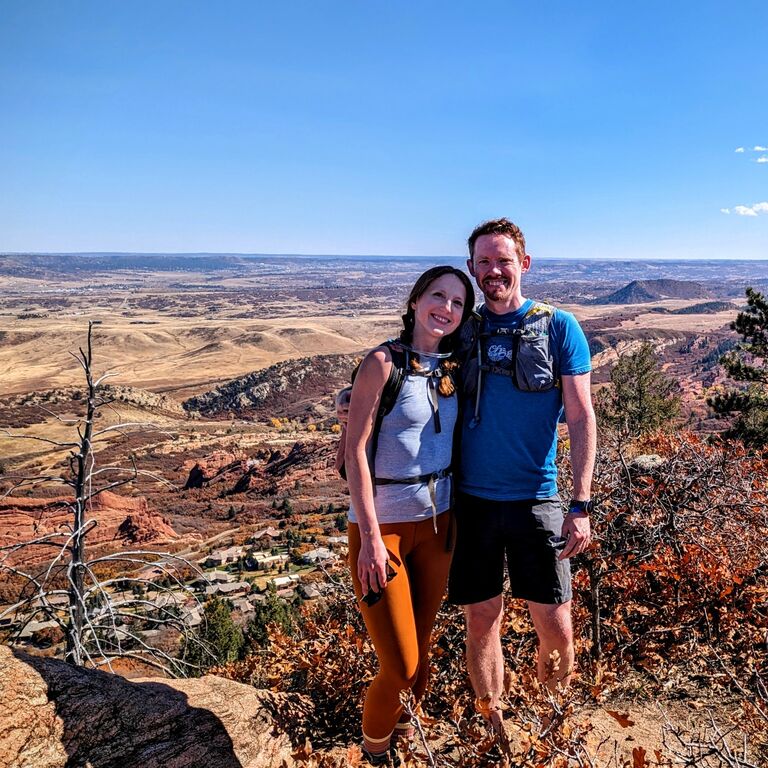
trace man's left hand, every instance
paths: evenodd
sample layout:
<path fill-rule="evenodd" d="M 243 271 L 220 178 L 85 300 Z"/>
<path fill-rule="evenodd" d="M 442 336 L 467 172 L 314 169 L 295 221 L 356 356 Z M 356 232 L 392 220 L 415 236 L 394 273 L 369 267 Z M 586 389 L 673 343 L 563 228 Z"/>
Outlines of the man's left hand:
<path fill-rule="evenodd" d="M 559 556 L 560 560 L 568 559 L 585 551 L 588 547 L 591 541 L 591 529 L 589 515 L 583 512 L 567 514 L 563 523 L 561 535 L 566 542 L 562 552 Z"/>

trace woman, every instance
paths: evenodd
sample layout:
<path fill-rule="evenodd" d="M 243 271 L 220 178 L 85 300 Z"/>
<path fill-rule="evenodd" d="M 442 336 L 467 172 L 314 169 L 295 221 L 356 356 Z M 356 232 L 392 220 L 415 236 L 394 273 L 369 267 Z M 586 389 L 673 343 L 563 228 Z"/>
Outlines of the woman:
<path fill-rule="evenodd" d="M 351 499 L 349 535 L 352 577 L 362 613 L 381 666 L 367 693 L 363 711 L 364 748 L 371 763 L 385 763 L 394 730 L 408 730 L 408 719 L 400 703 L 400 691 L 410 689 L 418 701 L 427 687 L 430 634 L 444 591 L 450 563 L 451 450 L 459 405 L 452 374 L 457 365 L 452 355 L 459 328 L 473 310 L 474 294 L 469 278 L 459 270 L 445 265 L 427 270 L 416 282 L 409 295 L 400 339 L 375 348 L 362 362 L 354 382 L 347 426 L 345 464 Z M 382 418 L 373 456 L 371 442 L 381 395 L 394 364 L 404 369 L 402 384 L 391 411 Z"/>

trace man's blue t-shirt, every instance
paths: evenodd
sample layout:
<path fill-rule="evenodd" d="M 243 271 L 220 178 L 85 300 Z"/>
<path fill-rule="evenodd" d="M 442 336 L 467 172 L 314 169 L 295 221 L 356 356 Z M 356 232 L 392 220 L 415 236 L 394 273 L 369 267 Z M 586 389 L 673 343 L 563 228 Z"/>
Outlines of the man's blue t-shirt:
<path fill-rule="evenodd" d="M 557 445 L 557 426 L 563 412 L 561 388 L 557 386 L 542 392 L 527 392 L 518 390 L 510 376 L 486 371 L 483 375 L 478 423 L 470 429 L 474 413 L 473 403 L 465 403 L 461 441 L 461 474 L 459 485 L 460 491 L 483 498 L 506 501 L 549 498 L 557 493 L 557 472 L 555 464 Z M 549 344 L 557 375 L 579 375 L 591 371 L 590 353 L 585 335 L 573 315 L 559 309 L 554 312 L 549 328 Z M 517 311 L 501 315 L 494 314 L 486 307 L 482 308 L 488 332 L 500 327 L 517 328 L 534 302 L 527 299 Z M 488 360 L 498 366 L 511 358 L 511 336 L 492 336 L 488 343 Z"/>

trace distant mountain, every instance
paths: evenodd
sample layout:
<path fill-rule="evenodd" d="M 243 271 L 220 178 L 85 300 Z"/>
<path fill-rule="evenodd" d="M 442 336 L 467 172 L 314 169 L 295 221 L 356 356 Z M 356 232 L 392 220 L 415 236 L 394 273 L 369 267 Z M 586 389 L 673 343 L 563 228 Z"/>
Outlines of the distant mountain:
<path fill-rule="evenodd" d="M 606 296 L 594 299 L 590 303 L 599 305 L 612 304 L 635 304 L 655 301 L 665 299 L 686 299 L 711 298 L 713 294 L 697 282 L 666 279 L 655 279 L 653 280 L 635 280 L 622 288 Z"/>

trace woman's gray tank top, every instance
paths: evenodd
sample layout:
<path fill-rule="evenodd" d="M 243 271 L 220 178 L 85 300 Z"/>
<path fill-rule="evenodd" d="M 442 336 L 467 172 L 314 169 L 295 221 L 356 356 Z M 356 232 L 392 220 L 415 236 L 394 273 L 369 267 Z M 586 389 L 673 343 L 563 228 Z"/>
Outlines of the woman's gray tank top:
<path fill-rule="evenodd" d="M 438 434 L 435 430 L 434 411 L 429 391 L 430 379 L 422 375 L 406 374 L 399 394 L 391 411 L 383 418 L 377 444 L 375 467 L 377 477 L 394 479 L 412 477 L 440 471 L 450 467 L 454 429 L 458 413 L 458 400 L 455 393 L 449 397 L 437 396 L 441 429 Z M 414 522 L 432 518 L 433 510 L 431 496 L 427 482 L 413 484 L 391 484 L 375 486 L 374 504 L 379 523 Z M 436 513 L 441 513 L 449 509 L 451 501 L 451 477 L 435 480 Z M 422 368 L 429 371 L 437 362 L 424 356 L 421 361 Z M 349 522 L 358 522 L 352 503 L 349 510 Z"/>

